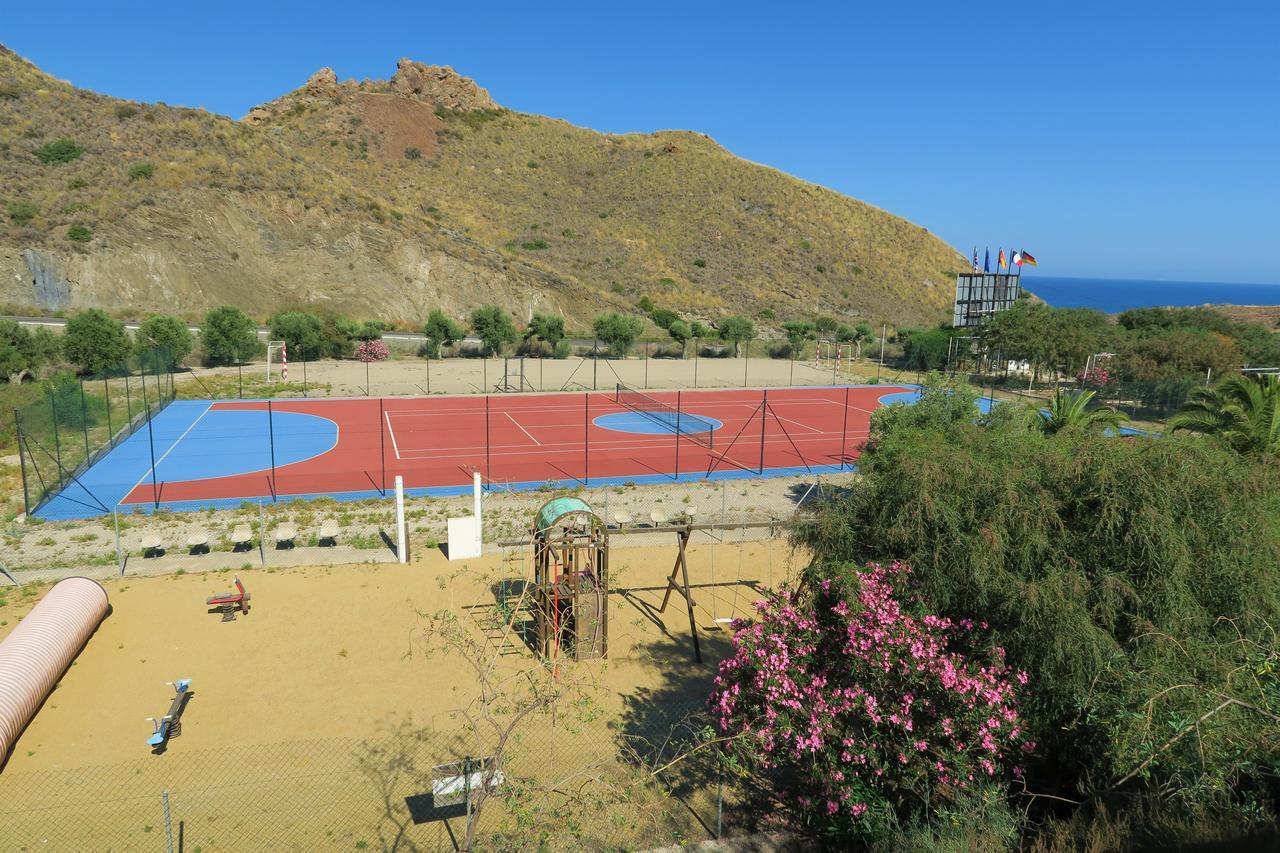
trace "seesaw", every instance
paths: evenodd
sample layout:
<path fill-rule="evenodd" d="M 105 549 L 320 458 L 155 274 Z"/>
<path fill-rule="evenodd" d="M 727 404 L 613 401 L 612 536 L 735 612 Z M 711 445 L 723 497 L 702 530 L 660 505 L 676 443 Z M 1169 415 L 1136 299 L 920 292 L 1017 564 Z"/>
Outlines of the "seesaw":
<path fill-rule="evenodd" d="M 208 606 L 216 608 L 222 613 L 222 622 L 234 621 L 236 617 L 235 612 L 238 608 L 242 614 L 248 614 L 250 595 L 236 574 L 234 578 L 235 590 L 209 597 L 206 602 Z"/>
<path fill-rule="evenodd" d="M 153 723 L 154 730 L 153 735 L 146 741 L 149 746 L 157 747 L 166 743 L 171 738 L 181 734 L 181 716 L 187 700 L 193 693 L 190 689 L 192 679 L 179 679 L 173 682 L 166 682 L 166 685 L 171 686 L 175 689 L 175 694 L 168 712 L 160 719 L 148 717 L 147 720 Z"/>

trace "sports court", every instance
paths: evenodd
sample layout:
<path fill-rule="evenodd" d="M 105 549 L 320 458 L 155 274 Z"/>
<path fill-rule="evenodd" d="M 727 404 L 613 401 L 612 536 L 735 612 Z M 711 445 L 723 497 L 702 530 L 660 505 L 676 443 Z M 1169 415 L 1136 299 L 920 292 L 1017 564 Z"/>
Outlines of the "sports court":
<path fill-rule="evenodd" d="M 35 513 L 49 519 L 92 517 L 117 509 L 197 509 L 233 505 L 252 499 L 281 500 L 322 496 L 353 500 L 386 495 L 400 475 L 409 494 L 445 495 L 466 493 L 477 471 L 491 490 L 780 476 L 846 470 L 867 437 L 871 411 L 884 404 L 915 399 L 916 391 L 909 386 L 862 386 L 641 392 L 621 387 L 609 392 L 372 398 L 174 401 L 67 485 Z"/>

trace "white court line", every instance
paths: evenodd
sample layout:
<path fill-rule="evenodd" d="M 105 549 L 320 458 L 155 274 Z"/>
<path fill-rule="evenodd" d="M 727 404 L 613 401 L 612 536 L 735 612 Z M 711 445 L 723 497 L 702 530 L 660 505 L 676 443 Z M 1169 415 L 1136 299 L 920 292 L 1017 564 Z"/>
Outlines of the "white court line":
<path fill-rule="evenodd" d="M 510 412 L 504 412 L 510 421 L 518 427 L 535 445 L 542 446 L 542 443 L 529 433 L 529 431 L 513 418 Z"/>
<path fill-rule="evenodd" d="M 402 458 L 400 453 L 395 435 L 390 420 L 390 412 L 384 412 L 388 431 L 391 437 L 393 445 L 393 450 L 398 460 Z"/>
<path fill-rule="evenodd" d="M 214 404 L 212 400 L 206 408 L 173 443 L 167 451 L 147 469 L 131 489 L 125 493 L 126 496 L 136 490 L 151 473 L 158 468 L 159 464 L 170 454 L 196 425 L 211 409 Z M 153 500 L 157 497 L 153 495 Z"/>

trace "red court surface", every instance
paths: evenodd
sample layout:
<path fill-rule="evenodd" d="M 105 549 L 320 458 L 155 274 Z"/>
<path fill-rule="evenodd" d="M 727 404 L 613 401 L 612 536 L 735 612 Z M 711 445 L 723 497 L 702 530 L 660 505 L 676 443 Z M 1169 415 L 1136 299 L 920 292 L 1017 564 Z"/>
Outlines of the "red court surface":
<path fill-rule="evenodd" d="M 889 399 L 906 399 L 914 393 L 908 386 L 877 386 L 687 391 L 650 393 L 661 406 L 679 408 L 684 425 L 719 426 L 708 432 L 684 434 L 664 426 L 663 417 L 641 416 L 606 392 L 443 397 L 279 400 L 265 401 L 210 402 L 162 449 L 137 484 L 122 491 L 122 504 L 222 503 L 230 499 L 326 495 L 349 498 L 381 494 L 392 488 L 397 474 L 417 493 L 448 494 L 467 490 L 476 470 L 494 488 L 535 488 L 551 483 L 563 485 L 654 482 L 726 477 L 774 476 L 843 470 L 857 455 L 868 434 L 870 413 Z"/>

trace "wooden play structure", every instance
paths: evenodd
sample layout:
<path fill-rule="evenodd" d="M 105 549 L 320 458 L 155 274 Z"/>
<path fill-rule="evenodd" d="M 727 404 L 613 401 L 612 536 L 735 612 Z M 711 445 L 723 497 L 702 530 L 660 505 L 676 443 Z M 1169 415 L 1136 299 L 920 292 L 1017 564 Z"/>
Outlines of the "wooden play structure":
<path fill-rule="evenodd" d="M 247 615 L 249 608 L 250 595 L 237 575 L 234 578 L 235 590 L 217 594 L 206 599 L 206 604 L 212 612 L 222 613 L 222 623 L 236 620 L 236 610 Z"/>
<path fill-rule="evenodd" d="M 580 498 L 560 497 L 548 501 L 538 510 L 531 530 L 534 574 L 531 590 L 535 651 L 544 658 L 553 659 L 563 654 L 578 660 L 608 657 L 608 530 L 604 521 Z"/>

